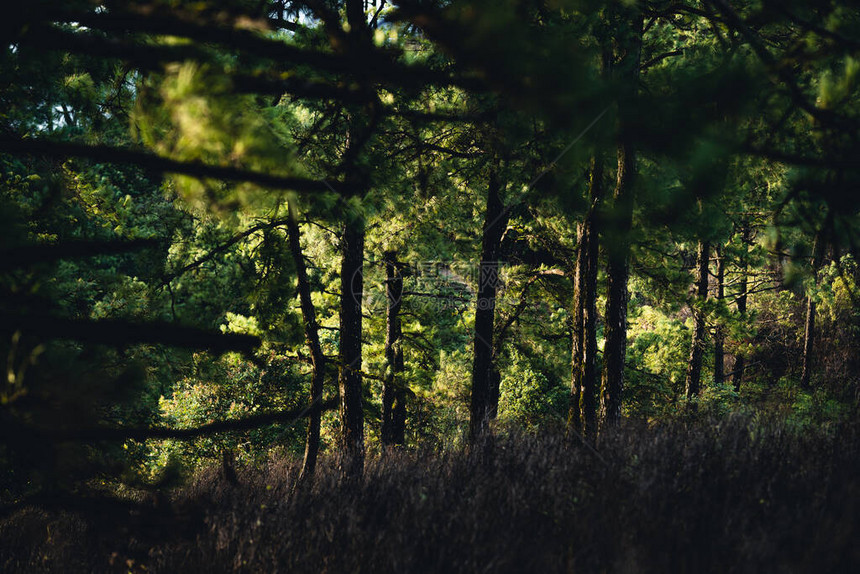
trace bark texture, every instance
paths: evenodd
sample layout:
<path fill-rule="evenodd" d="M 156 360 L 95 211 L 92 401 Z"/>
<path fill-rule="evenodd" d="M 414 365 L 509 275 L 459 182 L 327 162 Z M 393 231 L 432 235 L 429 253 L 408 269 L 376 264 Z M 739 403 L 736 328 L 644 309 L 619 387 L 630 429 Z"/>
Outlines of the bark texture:
<path fill-rule="evenodd" d="M 362 270 L 365 232 L 364 220 L 359 217 L 350 217 L 343 226 L 341 274 L 339 370 L 340 413 L 342 429 L 342 445 L 346 475 L 359 475 L 363 471 L 364 457 L 364 420 L 362 398 L 362 350 L 361 346 L 363 282 Z"/>
<path fill-rule="evenodd" d="M 474 440 L 484 432 L 497 409 L 498 391 L 494 389 L 495 385 L 494 347 L 493 343 L 496 296 L 499 268 L 498 258 L 500 242 L 507 223 L 508 216 L 500 197 L 500 183 L 494 167 L 490 173 L 486 207 L 482 235 L 482 246 L 480 268 L 478 280 L 478 294 L 474 327 L 472 385 L 470 411 L 470 438 Z"/>
<path fill-rule="evenodd" d="M 715 328 L 714 335 L 714 383 L 718 385 L 722 385 L 725 379 L 724 364 L 725 357 L 724 346 L 725 337 L 722 323 L 718 322 Z M 721 302 L 724 298 L 724 284 L 725 266 L 723 250 L 719 245 L 716 245 L 714 251 L 716 263 L 716 270 L 715 277 L 716 281 L 715 290 L 715 296 L 716 300 Z"/>
<path fill-rule="evenodd" d="M 742 321 L 746 320 L 748 289 L 748 247 L 751 237 L 751 231 L 748 222 L 743 222 L 741 229 L 741 236 L 743 247 L 743 252 L 741 264 L 740 290 L 737 300 L 737 311 Z M 739 392 L 743 380 L 746 363 L 746 356 L 742 353 L 738 353 L 735 358 L 732 375 L 732 380 L 735 392 Z"/>
<path fill-rule="evenodd" d="M 603 194 L 603 162 L 599 155 L 595 155 L 591 162 L 589 184 L 590 208 L 580 227 L 576 277 L 574 289 L 574 339 L 572 359 L 572 399 L 578 395 L 578 403 L 571 403 L 571 409 L 578 407 L 579 413 L 571 412 L 569 416 L 570 428 L 574 431 L 577 427 L 583 436 L 590 440 L 595 440 L 597 432 L 597 347 L 596 334 L 597 322 L 596 293 L 598 266 L 598 220 L 597 213 Z"/>
<path fill-rule="evenodd" d="M 406 407 L 405 402 L 407 393 L 403 379 L 404 361 L 402 345 L 402 333 L 400 313 L 403 287 L 403 279 L 396 252 L 384 253 L 384 262 L 386 269 L 386 295 L 387 299 L 386 336 L 384 353 L 386 362 L 382 400 L 383 406 L 381 439 L 384 446 L 405 444 Z"/>
<path fill-rule="evenodd" d="M 643 19 L 641 12 L 634 8 L 631 14 L 623 14 L 622 18 L 630 18 L 632 25 L 630 34 L 618 39 L 620 56 L 617 72 L 623 83 L 622 99 L 619 103 L 619 142 L 617 154 L 617 169 L 612 216 L 604 227 L 607 261 L 608 289 L 605 326 L 604 360 L 600 396 L 600 423 L 602 428 L 616 427 L 620 423 L 624 383 L 624 370 L 627 342 L 627 320 L 630 238 L 634 202 L 633 189 L 636 172 L 636 151 L 626 118 L 635 109 L 640 63 Z"/>
<path fill-rule="evenodd" d="M 568 429 L 576 433 L 582 433 L 580 403 L 582 350 L 584 346 L 583 313 L 582 301 L 583 289 L 583 283 L 586 272 L 585 250 L 583 248 L 584 222 L 577 225 L 577 243 L 578 247 L 574 273 L 574 288 L 572 306 L 572 326 L 571 385 L 568 418 Z"/>
<path fill-rule="evenodd" d="M 699 395 L 701 388 L 701 372 L 706 342 L 705 337 L 706 328 L 704 311 L 700 305 L 694 305 L 694 330 L 691 343 L 691 348 L 685 380 L 685 394 L 688 399 Z M 708 269 L 709 245 L 708 241 L 698 240 L 697 257 L 696 300 L 702 302 L 708 297 Z"/>

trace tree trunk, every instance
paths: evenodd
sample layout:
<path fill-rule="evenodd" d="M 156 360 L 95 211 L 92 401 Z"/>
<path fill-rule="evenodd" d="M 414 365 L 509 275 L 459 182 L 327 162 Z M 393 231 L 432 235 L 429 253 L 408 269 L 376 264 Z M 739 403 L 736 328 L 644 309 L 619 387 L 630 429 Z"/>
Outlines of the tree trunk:
<path fill-rule="evenodd" d="M 498 409 L 500 394 L 501 375 L 496 363 L 497 354 L 493 353 L 489 375 L 490 401 L 490 411 L 489 415 L 491 420 L 495 419 L 498 414 Z"/>
<path fill-rule="evenodd" d="M 714 339 L 714 381 L 715 385 L 722 385 L 725 379 L 724 366 L 725 355 L 724 350 L 724 345 L 725 337 L 722 323 L 719 320 L 715 328 Z M 724 299 L 724 254 L 722 248 L 717 244 L 714 249 L 716 262 L 716 290 L 715 297 L 719 303 Z"/>
<path fill-rule="evenodd" d="M 748 247 L 750 240 L 750 228 L 748 222 L 743 222 L 741 230 L 741 237 L 744 250 L 742 258 L 740 286 L 740 291 L 737 301 L 737 310 L 741 320 L 746 322 L 746 317 L 748 293 Z M 735 392 L 739 392 L 743 380 L 745 368 L 745 356 L 742 352 L 736 355 L 733 367 L 732 379 Z"/>
<path fill-rule="evenodd" d="M 581 433 L 582 427 L 580 404 L 580 392 L 582 381 L 582 350 L 584 346 L 583 314 L 582 299 L 584 288 L 583 284 L 586 273 L 586 257 L 583 243 L 585 227 L 584 222 L 577 225 L 577 255 L 574 274 L 574 289 L 572 307 L 572 326 L 571 385 L 568 418 L 568 429 L 576 433 Z"/>
<path fill-rule="evenodd" d="M 596 334 L 597 320 L 596 295 L 598 264 L 598 235 L 597 212 L 603 193 L 603 167 L 601 157 L 596 154 L 591 161 L 589 185 L 590 208 L 580 227 L 576 277 L 574 289 L 574 327 L 572 361 L 573 372 L 572 381 L 572 398 L 578 398 L 578 405 L 572 402 L 569 423 L 571 430 L 579 430 L 583 436 L 593 441 L 597 433 L 597 365 L 596 361 L 597 349 Z M 572 410 L 578 407 L 579 411 L 576 415 Z"/>
<path fill-rule="evenodd" d="M 580 402 L 582 417 L 582 435 L 593 441 L 597 433 L 597 396 L 598 376 L 596 359 L 597 353 L 597 319 L 596 296 L 598 265 L 598 231 L 595 213 L 586 221 L 584 235 L 584 244 L 586 248 L 587 260 L 585 279 L 583 283 L 584 295 L 582 299 L 583 313 L 582 317 L 584 338 L 582 351 L 583 355 L 581 368 L 582 372 L 580 398 Z M 602 180 L 603 174 L 603 168 L 595 166 L 593 178 Z M 602 183 L 597 183 L 593 186 L 600 187 Z"/>
<path fill-rule="evenodd" d="M 474 440 L 484 432 L 490 419 L 497 410 L 497 404 L 493 404 L 494 394 L 497 401 L 498 395 L 493 390 L 493 378 L 491 373 L 495 371 L 494 362 L 493 345 L 496 289 L 498 281 L 499 265 L 498 254 L 501 238 L 507 223 L 508 216 L 500 197 L 500 185 L 495 166 L 490 171 L 486 209 L 482 235 L 482 247 L 478 287 L 477 307 L 475 314 L 474 339 L 474 349 L 470 414 L 470 439 Z"/>
<path fill-rule="evenodd" d="M 342 248 L 339 365 L 340 412 L 342 429 L 342 444 L 346 474 L 352 476 L 360 475 L 363 470 L 364 458 L 364 422 L 362 398 L 362 350 L 361 346 L 363 281 L 362 269 L 365 231 L 364 222 L 360 216 L 349 216 L 343 227 Z"/>
<path fill-rule="evenodd" d="M 303 320 L 306 343 L 310 352 L 312 365 L 311 404 L 316 406 L 322 402 L 326 364 L 326 360 L 321 348 L 318 325 L 314 306 L 312 302 L 310 285 L 305 262 L 300 243 L 300 235 L 295 207 L 292 201 L 288 201 L 289 216 L 287 225 L 290 251 L 295 264 L 301 312 Z M 312 477 L 315 471 L 320 442 L 321 410 L 311 411 L 308 424 L 303 462 L 297 483 L 302 484 Z"/>
<path fill-rule="evenodd" d="M 396 376 L 395 381 L 397 385 L 392 415 L 392 443 L 396 445 L 405 445 L 406 423 L 406 408 L 407 386 L 403 379 L 404 365 L 404 356 L 402 342 L 401 338 L 396 347 L 394 362 Z"/>
<path fill-rule="evenodd" d="M 605 329 L 604 360 L 600 394 L 600 423 L 603 428 L 615 427 L 620 423 L 624 381 L 624 370 L 627 342 L 627 321 L 629 262 L 630 244 L 629 239 L 634 204 L 633 185 L 636 173 L 636 153 L 625 117 L 635 106 L 640 63 L 643 18 L 641 12 L 634 8 L 631 16 L 633 25 L 631 37 L 618 40 L 624 43 L 618 66 L 619 74 L 624 83 L 623 99 L 619 104 L 619 142 L 617 154 L 617 170 L 612 219 L 604 226 L 607 259 L 608 295 L 605 319 Z"/>
<path fill-rule="evenodd" d="M 815 359 L 813 345 L 815 335 L 816 303 L 814 297 L 814 292 L 811 292 L 807 295 L 806 307 L 806 316 L 804 334 L 802 371 L 800 383 L 802 388 L 806 390 L 810 388 L 811 373 Z M 818 271 L 822 263 L 823 256 L 825 245 L 821 230 L 816 235 L 813 247 L 812 272 L 813 280 L 813 291 L 817 286 L 817 279 Z"/>
<path fill-rule="evenodd" d="M 395 251 L 384 253 L 384 261 L 386 268 L 386 288 L 387 304 L 385 349 L 386 369 L 383 383 L 382 404 L 383 408 L 381 440 L 383 445 L 402 445 L 405 441 L 405 402 L 406 394 L 402 377 L 404 365 L 403 355 L 400 311 L 403 286 L 403 279 Z"/>
<path fill-rule="evenodd" d="M 708 268 L 709 246 L 708 241 L 698 240 L 697 263 L 696 298 L 698 303 L 693 306 L 695 325 L 691 345 L 691 349 L 685 381 L 685 396 L 689 399 L 699 394 L 701 386 L 701 373 L 705 344 L 705 314 L 701 304 L 708 296 Z"/>
<path fill-rule="evenodd" d="M 627 328 L 628 281 L 629 235 L 632 217 L 633 200 L 630 187 L 633 176 L 635 157 L 633 150 L 624 145 L 618 152 L 618 180 L 616 186 L 615 196 L 618 221 L 614 231 L 608 238 L 606 248 L 608 260 L 608 295 L 605 324 L 604 364 L 601 386 L 601 413 L 602 425 L 606 427 L 616 427 L 620 422 L 626 352 Z"/>
<path fill-rule="evenodd" d="M 345 11 L 348 27 L 348 43 L 349 49 L 360 51 L 359 53 L 365 52 L 372 48 L 372 31 L 368 23 L 366 11 L 367 0 L 346 0 L 345 5 Z"/>
<path fill-rule="evenodd" d="M 363 260 L 364 253 L 365 227 L 363 216 L 347 212 L 342 237 L 339 361 L 338 383 L 340 396 L 341 435 L 344 473 L 347 478 L 357 478 L 364 472 L 364 424 L 362 376 L 362 340 Z M 355 164 L 368 134 L 363 120 L 372 121 L 373 114 L 366 107 L 360 114 L 347 113 L 346 148 L 341 160 L 341 170 L 345 166 L 350 166 L 349 178 L 355 189 L 363 189 L 368 177 L 363 168 L 356 168 Z M 372 45 L 371 33 L 366 17 L 364 0 L 346 0 L 345 7 L 348 29 L 346 45 L 340 48 L 346 52 L 363 53 Z"/>

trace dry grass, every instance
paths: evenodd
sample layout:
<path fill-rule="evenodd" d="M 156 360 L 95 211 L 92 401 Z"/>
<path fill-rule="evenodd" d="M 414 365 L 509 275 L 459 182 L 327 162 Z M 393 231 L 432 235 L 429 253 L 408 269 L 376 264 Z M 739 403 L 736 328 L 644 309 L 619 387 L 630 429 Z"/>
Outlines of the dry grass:
<path fill-rule="evenodd" d="M 797 436 L 778 424 L 752 424 L 749 420 L 735 418 L 716 423 L 677 424 L 653 429 L 628 428 L 602 441 L 598 454 L 556 432 L 539 437 L 505 432 L 477 447 L 447 452 L 399 452 L 370 460 L 362 481 L 342 481 L 335 460 L 326 460 L 313 487 L 291 494 L 288 489 L 296 471 L 294 462 L 278 461 L 263 469 L 240 468 L 238 484 L 227 483 L 214 468 L 168 498 L 158 497 L 132 511 L 105 512 L 24 510 L 0 523 L 0 570 L 7 572 L 143 571 L 158 572 L 443 572 L 840 572 L 860 570 L 860 425 L 849 425 Z"/>

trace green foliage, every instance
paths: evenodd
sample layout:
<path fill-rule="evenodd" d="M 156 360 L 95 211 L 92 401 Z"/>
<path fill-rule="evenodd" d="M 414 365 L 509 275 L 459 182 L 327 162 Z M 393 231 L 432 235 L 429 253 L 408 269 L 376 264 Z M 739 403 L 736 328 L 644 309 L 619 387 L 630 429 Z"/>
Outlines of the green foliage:
<path fill-rule="evenodd" d="M 253 96 L 236 96 L 230 81 L 220 68 L 189 62 L 167 66 L 163 75 L 147 78 L 141 83 L 141 94 L 137 101 L 132 121 L 141 140 L 161 155 L 183 161 L 201 161 L 209 164 L 235 166 L 258 171 L 288 175 L 305 175 L 305 171 L 295 159 L 275 122 L 280 119 L 273 110 L 262 108 Z M 259 209 L 271 208 L 273 196 L 250 184 L 226 185 L 220 182 L 181 176 L 176 178 L 177 188 L 187 201 L 202 211 L 213 209 L 228 214 L 241 206 L 250 206 Z"/>
<path fill-rule="evenodd" d="M 630 380 L 628 387 L 630 414 L 645 416 L 656 414 L 664 401 L 683 392 L 684 379 L 689 351 L 690 336 L 688 327 L 680 318 L 668 316 L 656 309 L 646 305 L 634 310 L 630 318 L 631 327 L 629 332 L 630 346 L 628 353 L 628 361 L 640 370 L 629 372 Z"/>
<path fill-rule="evenodd" d="M 546 375 L 534 369 L 529 360 L 515 349 L 511 354 L 509 361 L 504 367 L 500 393 L 499 412 L 499 421 L 516 423 L 519 427 L 532 430 L 536 429 L 547 423 L 558 423 L 566 418 L 569 394 L 569 387 L 559 382 L 552 384 Z"/>
<path fill-rule="evenodd" d="M 161 397 L 158 404 L 160 419 L 166 425 L 173 428 L 192 428 L 222 420 L 240 419 L 248 415 L 299 408 L 309 393 L 307 386 L 291 361 L 282 357 L 270 356 L 263 367 L 238 356 L 228 355 L 214 362 L 206 356 L 198 355 L 195 359 L 195 374 L 176 382 L 170 395 Z M 224 450 L 229 450 L 243 462 L 263 462 L 268 459 L 272 445 L 277 445 L 279 450 L 294 456 L 301 452 L 303 447 L 304 427 L 301 423 L 292 426 L 277 424 L 246 431 L 234 431 L 187 441 L 168 440 L 152 443 L 148 469 L 156 475 L 164 471 L 164 467 L 179 461 L 182 465 L 192 469 L 219 461 Z"/>
<path fill-rule="evenodd" d="M 842 402 L 832 396 L 824 389 L 817 389 L 811 393 L 798 393 L 794 401 L 791 405 L 791 411 L 787 423 L 801 432 L 808 432 L 812 429 L 824 429 L 836 427 L 842 422 L 846 421 L 854 414 L 850 403 Z"/>

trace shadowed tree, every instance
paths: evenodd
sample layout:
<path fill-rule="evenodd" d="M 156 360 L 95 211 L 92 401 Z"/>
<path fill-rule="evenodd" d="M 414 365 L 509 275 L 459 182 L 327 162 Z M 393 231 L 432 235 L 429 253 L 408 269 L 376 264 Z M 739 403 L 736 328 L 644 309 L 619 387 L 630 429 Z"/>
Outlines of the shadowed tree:
<path fill-rule="evenodd" d="M 403 445 L 405 441 L 406 411 L 406 383 L 403 379 L 404 359 L 400 311 L 402 302 L 403 284 L 402 266 L 397 260 L 397 251 L 387 251 L 384 255 L 384 262 L 386 270 L 386 333 L 384 354 L 386 367 L 383 385 L 382 408 L 382 427 L 381 438 L 383 445 Z"/>
<path fill-rule="evenodd" d="M 583 222 L 579 224 L 578 232 L 579 242 L 576 263 L 573 309 L 574 322 L 573 329 L 571 404 L 568 420 L 571 429 L 578 428 L 584 437 L 594 441 L 597 431 L 597 382 L 598 378 L 596 357 L 597 353 L 597 317 L 596 296 L 598 268 L 598 213 L 604 194 L 604 173 L 602 156 L 597 154 L 591 158 L 588 189 L 590 205 Z"/>
<path fill-rule="evenodd" d="M 706 330 L 705 311 L 703 306 L 708 294 L 708 282 L 709 242 L 699 238 L 697 245 L 695 296 L 693 305 L 694 327 L 691 340 L 691 347 L 685 379 L 685 395 L 688 400 L 700 394 L 701 388 L 701 374 L 706 342 Z"/>
<path fill-rule="evenodd" d="M 824 227 L 816 233 L 813 245 L 813 254 L 811 263 L 812 287 L 806 298 L 806 313 L 804 326 L 802 371 L 800 381 L 801 388 L 809 390 L 812 371 L 815 361 L 814 342 L 816 331 L 816 307 L 815 292 L 818 282 L 818 274 L 823 262 L 826 245 L 824 233 Z M 830 219 L 828 215 L 828 223 Z"/>
<path fill-rule="evenodd" d="M 620 59 L 614 70 L 622 83 L 619 102 L 619 115 L 616 183 L 613 197 L 614 201 L 604 229 L 607 264 L 608 288 L 605 319 L 605 338 L 600 398 L 601 427 L 615 427 L 620 423 L 624 383 L 624 374 L 627 344 L 627 318 L 630 239 L 634 201 L 633 190 L 637 168 L 636 152 L 628 119 L 636 109 L 636 96 L 640 73 L 643 15 L 635 7 L 629 10 L 622 10 L 618 26 L 620 30 L 616 50 L 620 52 Z"/>
<path fill-rule="evenodd" d="M 741 321 L 746 322 L 748 296 L 749 244 L 751 240 L 751 231 L 749 222 L 745 220 L 741 223 L 741 243 L 742 249 L 740 267 L 739 293 L 736 300 L 737 312 Z M 740 352 L 736 354 L 732 370 L 732 381 L 735 392 L 739 392 L 743 379 L 745 370 L 746 358 L 745 353 Z"/>
<path fill-rule="evenodd" d="M 723 324 L 719 321 L 715 327 L 714 338 L 714 385 L 723 385 L 725 378 L 724 366 L 725 358 L 724 348 L 725 338 Z M 718 243 L 714 249 L 714 254 L 716 266 L 715 281 L 715 298 L 718 302 L 722 302 L 724 298 L 725 256 L 723 248 Z"/>
<path fill-rule="evenodd" d="M 339 374 L 338 381 L 341 402 L 340 411 L 343 454 L 345 458 L 345 471 L 347 475 L 353 476 L 361 474 L 364 462 L 364 416 L 362 396 L 362 351 L 361 346 L 362 320 L 363 276 L 365 225 L 362 215 L 349 214 L 342 227 L 340 285 L 341 285 L 340 312 Z"/>
<path fill-rule="evenodd" d="M 507 224 L 508 212 L 501 201 L 501 186 L 498 175 L 498 166 L 495 161 L 489 173 L 486 207 L 482 235 L 481 261 L 479 265 L 478 288 L 475 316 L 473 345 L 474 353 L 472 372 L 472 385 L 470 409 L 470 436 L 473 440 L 483 433 L 497 407 L 493 402 L 493 398 L 498 399 L 498 391 L 493 389 L 497 380 L 493 352 L 494 323 L 496 303 L 496 293 L 499 277 L 499 262 L 498 257 L 501 238 Z"/>

